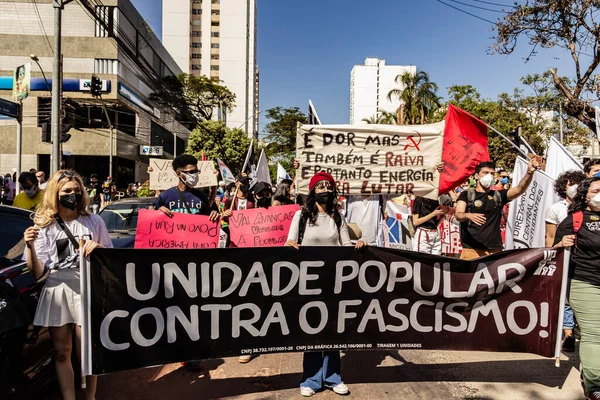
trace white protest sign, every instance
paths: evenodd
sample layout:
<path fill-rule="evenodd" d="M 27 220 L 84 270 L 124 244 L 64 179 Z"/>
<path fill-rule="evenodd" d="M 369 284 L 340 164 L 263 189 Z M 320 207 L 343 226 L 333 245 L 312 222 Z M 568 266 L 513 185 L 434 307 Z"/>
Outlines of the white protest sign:
<path fill-rule="evenodd" d="M 153 190 L 167 190 L 177 185 L 179 181 L 172 167 L 172 160 L 150 158 L 149 162 L 151 170 L 150 175 L 150 188 Z M 217 186 L 217 175 L 215 172 L 213 161 L 199 161 L 198 164 L 199 176 L 199 180 L 196 187 L 208 187 Z"/>
<path fill-rule="evenodd" d="M 323 171 L 330 173 L 337 182 L 338 193 L 346 195 L 381 194 L 390 195 L 399 195 L 411 191 L 420 196 L 437 199 L 440 175 L 436 168 L 441 161 L 444 131 L 444 122 L 434 124 L 397 126 L 393 125 L 299 125 L 297 132 L 297 155 L 300 165 L 297 176 L 297 187 L 300 193 L 308 193 L 308 183 L 312 176 L 318 172 Z"/>
<path fill-rule="evenodd" d="M 408 221 L 410 214 L 408 207 L 403 206 L 392 201 L 388 201 L 386 204 L 386 213 L 388 214 L 388 218 L 384 224 L 384 247 L 393 248 L 404 250 L 412 251 L 412 239 L 409 232 Z"/>

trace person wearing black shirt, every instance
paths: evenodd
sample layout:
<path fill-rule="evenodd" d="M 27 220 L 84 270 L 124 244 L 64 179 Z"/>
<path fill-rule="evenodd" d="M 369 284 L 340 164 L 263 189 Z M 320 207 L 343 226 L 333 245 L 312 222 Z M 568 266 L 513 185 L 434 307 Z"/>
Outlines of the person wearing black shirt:
<path fill-rule="evenodd" d="M 417 197 L 414 201 L 412 208 L 412 220 L 416 230 L 412 243 L 413 251 L 438 255 L 441 255 L 441 240 L 438 230 L 438 226 L 441 218 L 449 212 L 450 208 L 446 206 L 440 206 L 439 200 L 430 199 L 422 197 Z"/>
<path fill-rule="evenodd" d="M 98 175 L 93 173 L 90 177 L 90 183 L 88 187 L 88 193 L 90 201 L 90 209 L 92 213 L 98 214 L 99 209 L 102 203 L 101 196 L 101 188 L 98 187 Z"/>
<path fill-rule="evenodd" d="M 570 213 L 559 226 L 556 233 L 555 244 L 559 247 L 571 247 L 571 253 L 569 269 L 570 285 L 569 301 L 581 330 L 580 354 L 582 366 L 582 373 L 587 400 L 600 400 L 600 177 L 585 180 L 579 184 L 576 194 L 569 209 Z M 575 221 L 579 221 L 579 231 L 575 232 Z"/>
<path fill-rule="evenodd" d="M 518 185 L 508 190 L 495 191 L 490 189 L 494 181 L 495 163 L 491 162 L 480 163 L 475 169 L 476 187 L 462 192 L 457 201 L 455 218 L 461 223 L 460 232 L 463 249 L 460 259 L 469 260 L 501 251 L 503 247 L 501 232 L 501 220 L 503 216 L 502 209 L 505 204 L 523 194 L 530 184 L 534 173 L 539 166 L 538 161 L 534 157 L 529 163 L 527 173 Z"/>

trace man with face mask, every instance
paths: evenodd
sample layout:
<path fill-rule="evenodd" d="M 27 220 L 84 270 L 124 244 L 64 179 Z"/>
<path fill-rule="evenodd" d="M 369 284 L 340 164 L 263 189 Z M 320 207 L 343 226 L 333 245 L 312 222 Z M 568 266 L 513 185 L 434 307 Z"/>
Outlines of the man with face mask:
<path fill-rule="evenodd" d="M 168 216 L 172 216 L 176 212 L 181 213 L 196 214 L 210 216 L 211 221 L 215 221 L 220 217 L 216 207 L 213 208 L 214 199 L 216 195 L 216 187 L 211 189 L 210 196 L 195 188 L 199 178 L 198 173 L 198 160 L 193 156 L 188 154 L 184 154 L 177 157 L 173 160 L 172 166 L 179 180 L 178 185 L 161 193 L 155 203 L 155 208 L 163 212 Z"/>
<path fill-rule="evenodd" d="M 599 177 L 600 177 L 600 158 L 594 158 L 596 159 L 591 159 L 586 162 L 584 166 L 584 172 L 588 178 Z"/>
<path fill-rule="evenodd" d="M 272 203 L 272 188 L 270 184 L 266 182 L 257 182 L 253 189 L 256 202 L 255 203 L 255 208 L 269 208 Z"/>
<path fill-rule="evenodd" d="M 19 178 L 19 183 L 23 189 L 23 193 L 19 193 L 14 200 L 13 206 L 16 207 L 34 211 L 38 205 L 42 202 L 44 191 L 40 189 L 38 180 L 35 174 L 30 172 L 23 172 Z"/>
<path fill-rule="evenodd" d="M 247 174 L 241 173 L 236 179 L 236 186 L 237 190 L 234 188 L 235 197 L 230 197 L 225 200 L 225 208 L 226 212 L 223 217 L 227 217 L 231 214 L 226 211 L 244 210 L 251 209 L 255 207 L 253 196 L 251 196 L 250 185 L 250 180 Z"/>
<path fill-rule="evenodd" d="M 518 185 L 508 190 L 490 190 L 494 182 L 495 162 L 482 162 L 475 168 L 476 187 L 462 192 L 459 197 L 456 206 L 456 218 L 461 224 L 460 231 L 463 248 L 461 259 L 469 260 L 498 252 L 503 249 L 501 230 L 502 207 L 510 201 L 522 195 L 530 184 L 534 173 L 539 167 L 539 163 L 535 158 L 529 161 L 528 171 Z"/>

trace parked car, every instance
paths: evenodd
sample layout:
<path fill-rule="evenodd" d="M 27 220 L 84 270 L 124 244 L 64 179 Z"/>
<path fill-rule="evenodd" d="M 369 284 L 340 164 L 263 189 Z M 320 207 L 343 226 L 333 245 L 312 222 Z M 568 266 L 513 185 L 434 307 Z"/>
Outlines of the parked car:
<path fill-rule="evenodd" d="M 113 247 L 118 248 L 133 248 L 135 240 L 135 236 L 139 211 L 141 209 L 154 209 L 154 204 L 157 199 L 153 197 L 139 198 L 125 198 L 114 202 L 103 209 L 99 214 L 105 223 L 111 237 L 113 243 Z"/>
<path fill-rule="evenodd" d="M 21 399 L 36 398 L 41 395 L 41 390 L 54 380 L 54 366 L 52 362 L 53 349 L 47 328 L 33 327 L 32 323 L 40 292 L 44 284 L 45 276 L 38 281 L 30 274 L 22 257 L 25 247 L 23 236 L 24 231 L 33 224 L 30 211 L 3 205 L 0 205 L 0 281 L 0 399 Z"/>

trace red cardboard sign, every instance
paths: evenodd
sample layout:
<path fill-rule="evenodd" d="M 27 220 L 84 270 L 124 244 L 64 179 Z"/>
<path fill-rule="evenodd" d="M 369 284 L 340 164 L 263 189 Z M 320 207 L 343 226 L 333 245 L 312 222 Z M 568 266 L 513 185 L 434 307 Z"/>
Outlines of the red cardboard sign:
<path fill-rule="evenodd" d="M 291 223 L 296 212 L 301 208 L 298 204 L 291 205 L 271 207 L 267 209 L 263 208 L 258 208 L 247 210 L 233 211 L 232 215 L 229 219 L 229 224 L 231 243 L 230 247 L 272 247 L 283 246 L 286 242 Z"/>
<path fill-rule="evenodd" d="M 174 213 L 171 219 L 161 211 L 140 209 L 138 219 L 135 243 L 133 248 L 140 249 L 195 249 L 218 248 L 220 229 L 220 222 L 211 222 L 208 216 Z"/>

